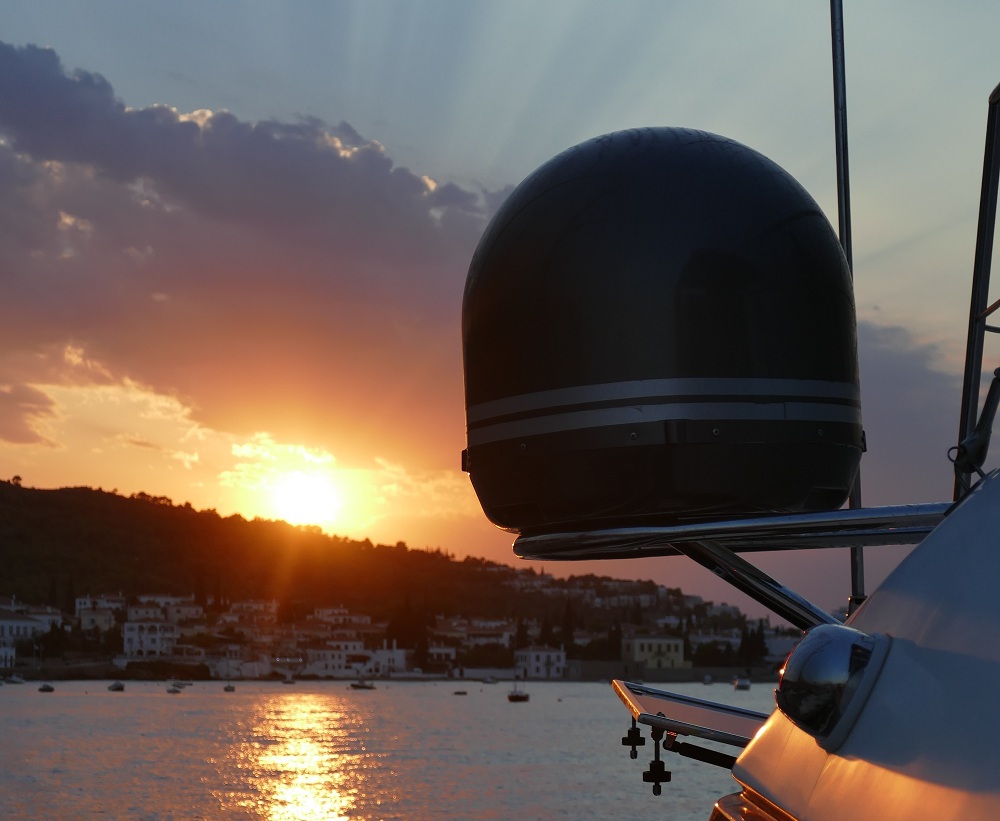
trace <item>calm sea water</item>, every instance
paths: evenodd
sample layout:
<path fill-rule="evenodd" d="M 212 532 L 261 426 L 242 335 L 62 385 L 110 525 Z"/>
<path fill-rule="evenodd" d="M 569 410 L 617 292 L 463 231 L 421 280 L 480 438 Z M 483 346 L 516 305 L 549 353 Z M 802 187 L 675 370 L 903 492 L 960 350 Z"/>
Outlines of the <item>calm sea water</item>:
<path fill-rule="evenodd" d="M 607 683 L 529 683 L 530 701 L 519 705 L 506 702 L 507 685 L 472 682 L 379 682 L 375 691 L 353 691 L 344 682 L 238 683 L 235 693 L 225 693 L 221 682 L 199 682 L 172 696 L 163 683 L 127 682 L 125 693 L 107 692 L 107 682 L 54 682 L 55 693 L 39 693 L 35 684 L 0 686 L 0 817 L 44 819 L 270 819 L 407 819 L 589 819 L 666 817 L 707 821 L 714 799 L 737 788 L 728 771 L 668 754 L 665 759 L 674 779 L 657 798 L 642 780 L 650 744 L 633 761 L 619 741 L 630 725 L 630 716 Z M 773 686 L 757 683 L 750 692 L 736 692 L 728 685 L 679 684 L 668 689 L 768 712 L 773 706 Z"/>

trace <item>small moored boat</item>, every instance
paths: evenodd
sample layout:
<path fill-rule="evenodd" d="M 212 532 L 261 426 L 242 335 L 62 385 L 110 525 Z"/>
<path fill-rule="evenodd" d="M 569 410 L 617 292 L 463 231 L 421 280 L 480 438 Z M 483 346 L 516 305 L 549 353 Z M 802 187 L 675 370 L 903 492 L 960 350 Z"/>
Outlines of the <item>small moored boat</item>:
<path fill-rule="evenodd" d="M 38 691 L 45 693 L 50 693 L 54 691 L 54 687 L 48 683 L 44 683 L 38 687 Z"/>
<path fill-rule="evenodd" d="M 516 703 L 519 702 L 528 702 L 530 697 L 527 692 L 519 688 L 519 684 L 515 681 L 513 688 L 508 692 L 507 697 L 508 701 Z"/>
<path fill-rule="evenodd" d="M 123 692 L 125 688 L 124 682 L 117 680 L 108 685 L 107 689 L 112 692 Z"/>

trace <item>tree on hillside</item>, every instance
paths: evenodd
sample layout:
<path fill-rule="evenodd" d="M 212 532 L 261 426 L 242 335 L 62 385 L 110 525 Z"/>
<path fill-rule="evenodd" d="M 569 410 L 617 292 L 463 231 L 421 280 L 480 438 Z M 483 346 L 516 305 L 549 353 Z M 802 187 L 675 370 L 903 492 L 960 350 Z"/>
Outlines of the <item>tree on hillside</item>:
<path fill-rule="evenodd" d="M 530 640 L 528 633 L 527 626 L 524 619 L 518 619 L 517 626 L 514 642 L 514 649 L 521 649 L 529 646 Z"/>
<path fill-rule="evenodd" d="M 576 627 L 576 619 L 571 600 L 567 599 L 564 610 L 560 631 L 560 641 L 564 646 L 568 653 L 574 648 L 574 634 Z"/>
<path fill-rule="evenodd" d="M 549 646 L 553 645 L 555 641 L 553 624 L 547 612 L 543 618 L 538 639 L 539 643 L 544 646 Z"/>
<path fill-rule="evenodd" d="M 750 632 L 748 626 L 744 623 L 741 633 L 741 641 L 737 653 L 737 657 L 740 664 L 748 667 L 753 664 L 753 649 L 752 651 Z"/>
<path fill-rule="evenodd" d="M 64 597 L 62 610 L 67 613 L 75 615 L 76 607 L 76 597 L 74 576 L 70 573 L 68 580 L 66 590 Z"/>
<path fill-rule="evenodd" d="M 620 622 L 616 622 L 609 628 L 608 635 L 608 641 L 611 648 L 617 648 L 619 655 L 621 651 L 622 635 L 622 630 Z"/>
<path fill-rule="evenodd" d="M 427 644 L 427 625 L 425 615 L 415 610 L 411 604 L 410 600 L 407 595 L 400 606 L 395 610 L 388 623 L 386 630 L 386 638 L 390 643 L 395 641 L 398 647 L 408 649 L 418 649 L 423 648 L 426 652 Z"/>

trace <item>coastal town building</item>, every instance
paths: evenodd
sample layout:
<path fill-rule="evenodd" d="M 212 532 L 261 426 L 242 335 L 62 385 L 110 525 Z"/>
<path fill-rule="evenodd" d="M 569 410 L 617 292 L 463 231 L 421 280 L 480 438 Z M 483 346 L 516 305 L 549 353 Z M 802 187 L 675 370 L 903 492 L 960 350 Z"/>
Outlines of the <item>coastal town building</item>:
<path fill-rule="evenodd" d="M 301 673 L 323 677 L 339 678 L 346 677 L 356 677 L 365 674 L 365 669 L 370 659 L 370 654 L 365 650 L 363 642 L 353 639 L 340 639 L 326 642 L 322 646 L 306 648 L 305 665 Z"/>
<path fill-rule="evenodd" d="M 159 605 L 155 603 L 144 603 L 129 605 L 127 609 L 127 621 L 130 622 L 157 620 L 163 617 L 163 608 Z"/>
<path fill-rule="evenodd" d="M 0 641 L 19 641 L 34 638 L 49 631 L 49 623 L 27 614 L 0 608 Z"/>
<path fill-rule="evenodd" d="M 566 654 L 564 649 L 556 649 L 551 647 L 535 645 L 515 651 L 515 668 L 523 679 L 560 679 L 564 677 L 566 666 Z"/>
<path fill-rule="evenodd" d="M 272 600 L 255 599 L 253 600 L 245 600 L 234 602 L 230 605 L 229 609 L 230 613 L 240 617 L 246 616 L 254 619 L 260 622 L 264 620 L 277 621 L 278 605 L 277 600 Z"/>
<path fill-rule="evenodd" d="M 426 654 L 428 660 L 431 664 L 444 666 L 450 668 L 455 665 L 458 655 L 458 648 L 452 645 L 432 644 L 428 646 Z"/>
<path fill-rule="evenodd" d="M 199 620 L 204 617 L 204 609 L 193 601 L 180 602 L 169 604 L 163 608 L 163 614 L 167 621 L 176 624 L 180 624 Z"/>
<path fill-rule="evenodd" d="M 16 643 L 33 639 L 47 632 L 50 628 L 49 623 L 26 613 L 0 607 L 0 668 L 12 668 L 16 662 Z"/>
<path fill-rule="evenodd" d="M 117 594 L 103 594 L 95 596 L 88 595 L 75 598 L 75 608 L 74 615 L 79 618 L 84 611 L 93 610 L 108 610 L 113 612 L 124 611 L 127 605 L 127 600 L 125 596 L 119 593 Z"/>
<path fill-rule="evenodd" d="M 66 626 L 63 612 L 56 608 L 51 606 L 39 606 L 30 605 L 17 608 L 18 612 L 36 619 L 44 623 L 46 632 L 54 628 L 60 628 Z"/>
<path fill-rule="evenodd" d="M 161 621 L 144 620 L 146 621 L 127 621 L 123 627 L 123 646 L 124 656 L 128 659 L 143 659 L 172 656 L 178 640 L 178 629 L 176 625 Z"/>
<path fill-rule="evenodd" d="M 517 628 L 511 621 L 500 619 L 472 619 L 438 616 L 429 630 L 429 634 L 432 644 L 437 648 L 450 647 L 460 649 L 469 649 L 474 647 L 497 646 L 510 649 L 513 644 Z"/>
<path fill-rule="evenodd" d="M 684 642 L 682 638 L 674 636 L 637 635 L 622 639 L 622 662 L 644 664 L 646 670 L 681 669 L 691 668 L 691 662 L 684 659 Z"/>
<path fill-rule="evenodd" d="M 194 595 L 188 595 L 179 596 L 175 595 L 152 594 L 140 594 L 137 598 L 139 605 L 154 605 L 162 609 L 169 607 L 169 606 L 194 602 Z"/>
<path fill-rule="evenodd" d="M 409 668 L 407 650 L 397 647 L 395 641 L 390 648 L 387 642 L 383 642 L 383 646 L 372 651 L 368 674 L 372 676 L 391 676 L 398 673 L 406 672 Z"/>
<path fill-rule="evenodd" d="M 96 631 L 102 633 L 109 631 L 116 624 L 115 614 L 112 610 L 104 608 L 82 609 L 78 614 L 80 629 L 85 632 Z"/>
<path fill-rule="evenodd" d="M 316 608 L 313 614 L 308 617 L 334 626 L 361 627 L 371 625 L 371 618 L 367 614 L 353 613 L 342 606 L 325 608 Z"/>

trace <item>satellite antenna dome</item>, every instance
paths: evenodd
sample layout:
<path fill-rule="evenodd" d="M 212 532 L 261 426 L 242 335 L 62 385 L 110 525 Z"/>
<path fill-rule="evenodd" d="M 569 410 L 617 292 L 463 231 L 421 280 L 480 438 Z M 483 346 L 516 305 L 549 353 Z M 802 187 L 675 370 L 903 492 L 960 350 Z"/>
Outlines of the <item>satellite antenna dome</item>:
<path fill-rule="evenodd" d="M 833 510 L 844 502 L 854 481 L 863 446 L 858 379 L 855 308 L 850 270 L 837 236 L 816 202 L 788 173 L 759 153 L 728 138 L 700 131 L 662 127 L 616 132 L 585 141 L 547 162 L 516 187 L 489 224 L 472 259 L 465 288 L 462 321 L 467 430 L 463 461 L 488 519 L 503 528 L 525 534 L 561 528 L 649 522 L 679 523 L 767 513 Z"/>

